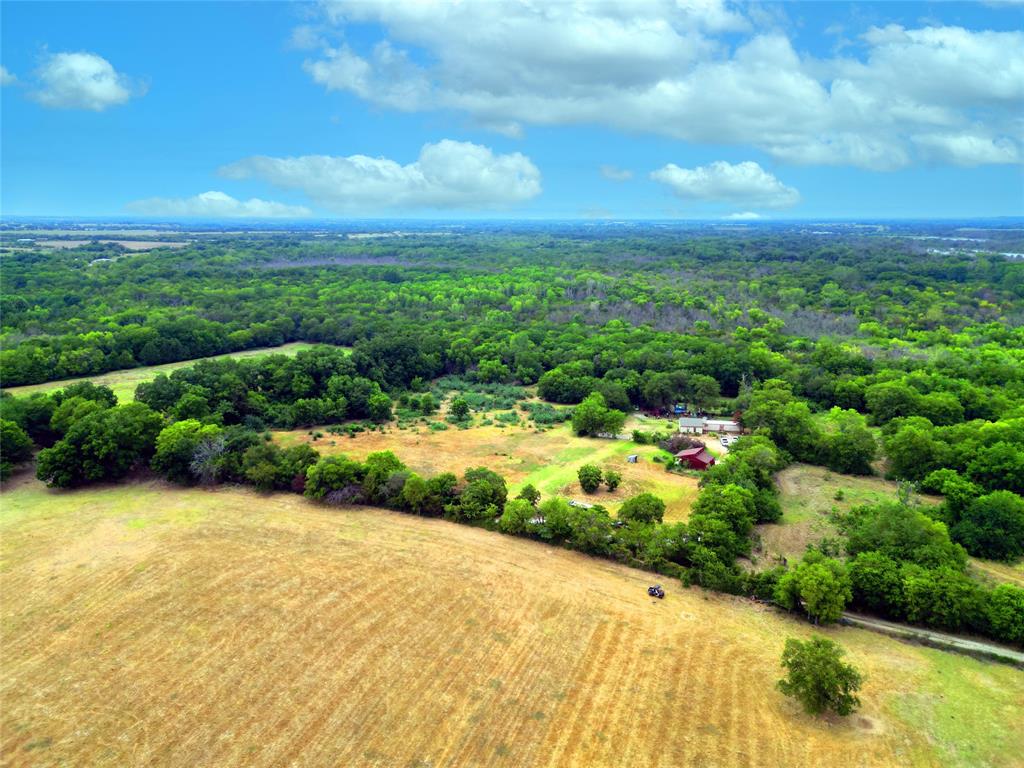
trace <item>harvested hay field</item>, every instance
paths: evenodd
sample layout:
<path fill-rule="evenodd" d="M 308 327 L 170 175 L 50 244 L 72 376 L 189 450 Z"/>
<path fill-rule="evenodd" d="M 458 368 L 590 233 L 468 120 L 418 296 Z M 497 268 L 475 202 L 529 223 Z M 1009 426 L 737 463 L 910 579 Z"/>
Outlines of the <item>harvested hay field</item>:
<path fill-rule="evenodd" d="M 532 484 L 545 496 L 557 494 L 604 505 L 613 513 L 625 499 L 642 492 L 653 492 L 666 502 L 665 522 L 683 521 L 688 518 L 690 507 L 698 493 L 697 476 L 667 473 L 663 465 L 650 460 L 660 452 L 656 447 L 623 440 L 607 440 L 575 436 L 567 424 L 541 432 L 533 428 L 484 426 L 461 429 L 453 427 L 443 431 L 387 429 L 383 432 L 370 431 L 357 434 L 354 438 L 328 436 L 312 442 L 308 431 L 275 432 L 275 439 L 285 446 L 307 441 L 325 456 L 340 453 L 360 460 L 373 451 L 391 450 L 414 471 L 426 475 L 449 471 L 460 474 L 470 467 L 485 466 L 505 476 L 513 494 L 527 484 Z M 622 485 L 613 493 L 604 489 L 592 495 L 581 492 L 577 477 L 579 467 L 590 462 L 604 469 L 613 468 L 622 474 Z M 629 454 L 638 454 L 640 462 L 633 464 L 626 462 Z"/>
<path fill-rule="evenodd" d="M 756 526 L 762 540 L 761 555 L 766 565 L 772 565 L 771 558 L 779 556 L 800 558 L 808 545 L 838 534 L 829 517 L 833 510 L 846 511 L 856 506 L 876 504 L 897 499 L 898 483 L 877 477 L 845 475 L 832 472 L 823 467 L 804 464 L 794 464 L 778 474 L 776 480 L 780 495 L 783 516 L 779 523 Z M 941 498 L 927 495 L 915 495 L 913 502 L 928 505 L 940 503 Z M 835 498 L 841 491 L 841 498 Z"/>
<path fill-rule="evenodd" d="M 150 381 L 160 374 L 168 375 L 175 370 L 191 366 L 203 359 L 213 360 L 229 358 L 250 358 L 278 354 L 293 356 L 303 350 L 314 348 L 317 344 L 302 342 L 294 342 L 278 346 L 259 348 L 209 357 L 151 366 L 120 370 L 85 377 L 28 385 L 4 388 L 13 395 L 23 396 L 38 392 L 47 392 L 59 389 L 78 382 L 88 380 L 96 384 L 110 386 L 121 403 L 134 401 L 135 388 L 141 383 Z"/>
<path fill-rule="evenodd" d="M 773 688 L 785 637 L 807 637 L 811 627 L 750 603 L 669 584 L 664 602 L 645 597 L 650 575 L 572 553 L 467 527 L 368 509 L 327 510 L 290 495 L 261 496 L 242 490 L 180 490 L 156 482 L 59 494 L 28 481 L 0 496 L 0 583 L 3 589 L 0 760 L 4 765 L 339 766 L 825 766 L 1015 766 L 1024 752 L 1024 674 L 1011 668 L 910 645 L 852 628 L 826 628 L 867 676 L 860 713 L 844 720 L 810 719 Z"/>

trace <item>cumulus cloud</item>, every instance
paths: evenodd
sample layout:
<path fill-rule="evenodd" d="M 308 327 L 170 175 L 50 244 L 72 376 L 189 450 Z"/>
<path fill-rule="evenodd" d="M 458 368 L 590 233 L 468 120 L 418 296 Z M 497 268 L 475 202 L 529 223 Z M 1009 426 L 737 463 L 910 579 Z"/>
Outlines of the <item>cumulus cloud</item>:
<path fill-rule="evenodd" d="M 633 178 L 633 171 L 626 169 L 622 169 L 615 166 L 606 164 L 600 166 L 600 172 L 603 177 L 612 181 L 621 182 L 627 181 Z"/>
<path fill-rule="evenodd" d="M 10 85 L 17 81 L 17 77 L 3 66 L 0 64 L 0 86 L 5 86 Z"/>
<path fill-rule="evenodd" d="M 534 3 L 517 0 L 471 3 L 411 0 L 361 0 L 323 5 L 324 34 L 342 42 L 347 25 L 369 25 L 386 33 L 370 50 L 359 50 L 344 42 L 325 43 L 303 65 L 312 78 L 329 90 L 347 91 L 382 106 L 407 111 L 454 109 L 468 114 L 479 124 L 516 137 L 525 125 L 599 124 L 631 132 L 648 132 L 693 142 L 750 145 L 792 163 L 850 165 L 884 171 L 940 157 L 914 137 L 939 135 L 950 144 L 980 121 L 989 126 L 993 145 L 1021 147 L 1020 107 L 1024 85 L 1024 32 L 975 31 L 953 26 L 925 26 L 915 29 L 894 25 L 872 28 L 832 58 L 820 59 L 797 51 L 788 37 L 746 6 L 746 17 L 722 1 L 639 0 L 628 3 Z M 979 162 L 1007 162 L 1010 151 L 960 153 Z"/>
<path fill-rule="evenodd" d="M 670 163 L 650 174 L 651 179 L 664 184 L 678 197 L 688 200 L 725 203 L 764 208 L 782 208 L 794 206 L 800 199 L 798 191 L 785 185 L 755 162 L 750 161 L 732 164 L 722 160 L 692 169 L 686 169 Z"/>
<path fill-rule="evenodd" d="M 722 217 L 724 220 L 735 221 L 746 221 L 759 220 L 763 218 L 761 214 L 749 211 L 743 212 L 735 212 Z"/>
<path fill-rule="evenodd" d="M 234 179 L 259 178 L 279 188 L 301 190 L 312 200 L 330 210 L 341 213 L 382 210 L 503 208 L 527 201 L 541 193 L 541 173 L 529 158 L 520 153 L 494 154 L 490 148 L 472 143 L 443 140 L 437 143 L 423 145 L 417 161 L 403 165 L 389 158 L 354 155 L 345 157 L 320 155 L 280 158 L 260 156 L 247 158 L 219 169 L 222 175 Z"/>
<path fill-rule="evenodd" d="M 129 203 L 127 208 L 134 212 L 147 215 L 182 217 L 236 218 L 299 218 L 311 216 L 311 212 L 308 208 L 253 198 L 244 201 L 239 200 L 219 191 L 208 191 L 192 197 L 184 198 L 165 198 L 155 197 Z"/>
<path fill-rule="evenodd" d="M 1015 163 L 1020 161 L 1020 151 L 1015 143 L 1007 139 L 994 139 L 989 136 L 964 133 L 960 134 L 929 134 L 913 136 L 913 141 L 921 150 L 924 156 L 938 163 L 945 163 L 964 166 L 974 166 L 984 164 Z"/>
<path fill-rule="evenodd" d="M 145 91 L 140 87 L 134 85 L 130 78 L 117 72 L 107 60 L 97 54 L 86 52 L 65 52 L 48 55 L 37 71 L 38 87 L 31 95 L 42 105 L 50 108 L 100 111 L 126 102 L 135 95 L 140 95 Z"/>

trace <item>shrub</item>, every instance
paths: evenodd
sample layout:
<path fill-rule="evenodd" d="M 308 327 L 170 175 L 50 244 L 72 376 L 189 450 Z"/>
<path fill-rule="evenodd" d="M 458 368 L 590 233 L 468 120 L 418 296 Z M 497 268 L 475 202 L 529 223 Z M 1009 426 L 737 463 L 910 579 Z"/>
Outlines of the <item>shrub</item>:
<path fill-rule="evenodd" d="M 452 419 L 456 421 L 463 421 L 468 419 L 470 414 L 470 410 L 468 402 L 462 397 L 458 397 L 453 400 L 449 409 L 449 414 Z"/>
<path fill-rule="evenodd" d="M 592 493 L 597 491 L 602 481 L 602 472 L 597 466 L 590 464 L 585 464 L 579 468 L 578 473 L 579 482 L 583 491 L 587 493 Z"/>
<path fill-rule="evenodd" d="M 621 473 L 614 470 L 606 470 L 604 473 L 604 481 L 609 491 L 615 491 L 621 483 L 622 478 Z"/>

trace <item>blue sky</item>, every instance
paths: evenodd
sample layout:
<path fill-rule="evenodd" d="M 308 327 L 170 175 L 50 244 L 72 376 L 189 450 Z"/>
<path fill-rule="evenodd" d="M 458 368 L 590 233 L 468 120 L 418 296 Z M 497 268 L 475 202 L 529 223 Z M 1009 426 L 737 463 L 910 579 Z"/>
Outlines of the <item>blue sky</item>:
<path fill-rule="evenodd" d="M 510 1 L 451 3 L 365 2 L 319 4 L 174 2 L 75 3 L 5 2 L 1 5 L 3 66 L 0 206 L 4 215 L 173 216 L 420 216 L 682 218 L 946 217 L 1024 215 L 1024 6 L 1008 3 L 846 3 L 734 4 L 713 0 L 524 4 Z"/>

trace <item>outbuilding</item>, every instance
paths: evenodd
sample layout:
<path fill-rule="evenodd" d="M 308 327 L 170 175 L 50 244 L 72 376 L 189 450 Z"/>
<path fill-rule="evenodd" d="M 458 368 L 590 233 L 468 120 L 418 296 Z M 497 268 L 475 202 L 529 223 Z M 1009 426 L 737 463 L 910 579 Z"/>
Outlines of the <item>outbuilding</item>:
<path fill-rule="evenodd" d="M 675 455 L 677 460 L 680 464 L 688 465 L 691 469 L 704 470 L 715 464 L 715 458 L 702 446 L 682 450 Z"/>
<path fill-rule="evenodd" d="M 683 433 L 702 434 L 706 431 L 705 419 L 698 417 L 680 417 L 678 421 L 679 427 L 679 432 Z"/>

